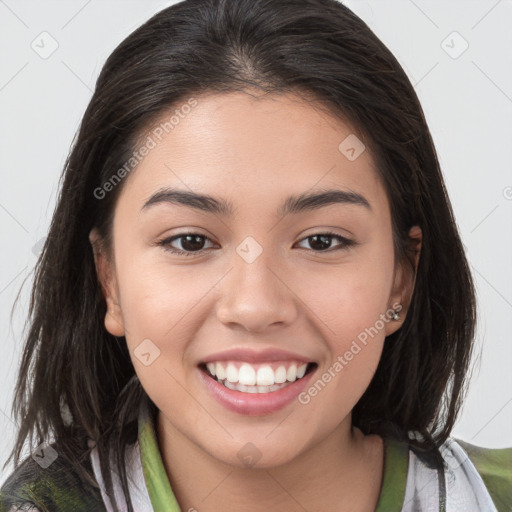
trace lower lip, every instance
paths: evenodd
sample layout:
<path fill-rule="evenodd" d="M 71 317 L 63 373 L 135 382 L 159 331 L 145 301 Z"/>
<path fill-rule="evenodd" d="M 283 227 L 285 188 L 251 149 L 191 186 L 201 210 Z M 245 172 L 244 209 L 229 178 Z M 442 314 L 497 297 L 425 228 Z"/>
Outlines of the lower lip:
<path fill-rule="evenodd" d="M 304 389 L 317 369 L 315 369 L 293 383 L 277 391 L 266 393 L 245 393 L 235 390 L 231 390 L 211 377 L 207 375 L 205 371 L 199 369 L 200 375 L 208 390 L 219 403 L 231 411 L 241 414 L 253 416 L 270 414 L 282 409 L 292 402 Z"/>

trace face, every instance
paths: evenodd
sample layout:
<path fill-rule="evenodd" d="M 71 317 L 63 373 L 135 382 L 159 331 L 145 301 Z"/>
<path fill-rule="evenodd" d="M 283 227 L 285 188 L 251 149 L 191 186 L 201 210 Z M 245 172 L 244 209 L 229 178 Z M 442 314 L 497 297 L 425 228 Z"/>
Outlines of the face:
<path fill-rule="evenodd" d="M 269 467 L 289 462 L 351 422 L 351 411 L 368 386 L 377 367 L 386 336 L 402 326 L 411 285 L 404 268 L 395 262 L 389 202 L 368 150 L 363 150 L 351 127 L 291 94 L 261 98 L 242 93 L 199 96 L 196 103 L 168 133 L 151 136 L 156 143 L 126 179 L 115 208 L 111 257 L 97 256 L 97 266 L 109 309 L 104 322 L 108 331 L 117 336 L 125 336 L 136 373 L 149 396 L 159 409 L 167 430 L 215 459 L 240 467 L 247 442 L 253 443 L 260 465 Z M 213 209 L 214 201 L 184 200 L 170 194 L 171 190 L 214 197 L 219 208 Z M 313 201 L 286 201 L 290 197 L 324 193 L 329 190 L 341 193 Z M 400 320 L 390 320 L 391 309 L 401 303 Z"/>

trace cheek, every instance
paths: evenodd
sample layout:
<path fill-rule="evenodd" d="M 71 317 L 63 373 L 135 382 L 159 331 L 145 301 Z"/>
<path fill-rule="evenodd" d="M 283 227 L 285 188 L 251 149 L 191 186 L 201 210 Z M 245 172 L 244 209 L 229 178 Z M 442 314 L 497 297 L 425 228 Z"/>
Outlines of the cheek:
<path fill-rule="evenodd" d="M 389 318 L 385 317 L 391 284 L 389 273 L 393 264 L 377 266 L 361 263 L 349 265 L 322 279 L 304 283 L 304 293 L 305 301 L 316 314 L 315 329 L 320 331 L 327 349 L 326 358 L 321 361 L 317 374 L 300 398 L 300 403 L 308 407 L 309 418 L 324 418 L 324 423 L 317 427 L 327 432 L 334 428 L 355 406 L 371 382 L 380 360 L 385 338 L 385 325 Z"/>
<path fill-rule="evenodd" d="M 302 283 L 301 289 L 298 293 L 310 310 L 314 312 L 324 325 L 325 339 L 338 340 L 341 349 L 349 341 L 368 328 L 374 325 L 381 315 L 388 309 L 393 275 L 393 261 L 383 251 L 377 261 L 373 258 L 361 256 L 353 259 L 349 262 L 312 274 L 301 279 Z"/>
<path fill-rule="evenodd" d="M 119 286 L 123 318 L 126 328 L 126 339 L 133 365 L 141 384 L 160 410 L 171 411 L 179 411 L 189 403 L 190 397 L 185 390 L 188 386 L 186 373 L 184 373 L 183 360 L 187 350 L 187 343 L 194 335 L 192 318 L 195 305 L 205 293 L 200 282 L 190 280 L 168 266 L 164 267 L 134 257 L 130 262 L 118 265 Z"/>
<path fill-rule="evenodd" d="M 186 315 L 215 282 L 218 278 L 209 274 L 204 266 L 186 263 L 180 264 L 178 259 L 171 260 L 166 254 L 163 248 L 142 246 L 142 241 L 121 235 L 119 237 L 119 249 L 116 253 L 116 271 L 118 278 L 122 312 L 127 329 L 136 332 L 145 329 L 161 339 L 166 333 L 173 332 L 178 321 Z"/>
<path fill-rule="evenodd" d="M 206 291 L 201 281 L 184 276 L 183 271 L 172 269 L 169 265 L 153 264 L 142 257 L 118 265 L 119 287 L 123 320 L 126 330 L 126 339 L 132 354 L 143 340 L 148 339 L 154 343 L 165 357 L 166 367 L 173 368 L 182 358 L 187 339 L 193 334 L 187 331 L 190 324 L 188 316 Z"/>
<path fill-rule="evenodd" d="M 385 338 L 385 326 L 390 320 L 385 314 L 389 306 L 389 297 L 392 286 L 394 261 L 392 247 L 384 243 L 360 252 L 345 264 L 332 267 L 324 272 L 303 280 L 301 296 L 312 311 L 316 312 L 315 329 L 320 331 L 327 349 L 327 356 L 321 363 L 316 380 L 312 382 L 311 395 L 306 391 L 304 402 L 311 400 L 310 407 L 322 416 L 319 409 L 328 408 L 335 404 L 337 412 L 332 419 L 333 425 L 353 408 L 368 386 L 380 361 Z M 321 395 L 321 399 L 314 398 Z"/>

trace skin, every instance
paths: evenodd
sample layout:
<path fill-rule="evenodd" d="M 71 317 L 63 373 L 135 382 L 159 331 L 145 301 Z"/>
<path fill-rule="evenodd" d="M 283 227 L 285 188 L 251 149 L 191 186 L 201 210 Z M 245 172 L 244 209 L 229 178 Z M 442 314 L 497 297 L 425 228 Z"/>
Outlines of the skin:
<path fill-rule="evenodd" d="M 233 510 L 270 511 L 336 510 L 373 511 L 377 503 L 383 476 L 383 442 L 379 436 L 366 436 L 351 426 L 351 411 L 368 386 L 377 367 L 386 337 L 402 326 L 414 285 L 414 275 L 394 257 L 389 203 L 368 149 L 351 162 L 337 148 L 354 129 L 291 93 L 261 97 L 239 92 L 198 97 L 198 105 L 145 157 L 126 179 L 115 209 L 112 250 L 97 251 L 102 244 L 95 229 L 91 233 L 98 273 L 108 306 L 105 328 L 115 336 L 125 336 L 136 372 L 146 392 L 159 409 L 157 429 L 159 444 L 169 480 L 182 510 L 217 511 Z M 319 364 L 313 383 L 348 349 L 356 337 L 396 303 L 402 304 L 399 321 L 390 321 L 306 406 L 295 401 L 276 413 L 251 417 L 227 410 L 210 395 L 199 377 L 198 363 L 209 355 L 234 347 L 265 348 L 279 347 L 307 357 Z M 275 212 L 288 195 L 314 191 L 322 187 L 357 191 L 370 202 L 371 211 L 359 205 L 337 204 L 280 219 Z M 140 211 L 147 199 L 163 185 L 228 199 L 237 211 L 232 219 L 171 204 L 159 204 Z M 171 235 L 201 233 L 205 252 L 188 257 L 173 254 L 154 243 Z M 332 237 L 330 252 L 320 251 L 309 237 L 327 229 L 358 242 L 357 246 L 334 250 L 343 244 Z M 160 349 L 160 356 L 149 366 L 144 366 L 133 352 L 148 337 Z M 235 250 L 248 235 L 261 245 L 263 253 L 249 265 Z M 253 467 L 246 467 L 236 454 L 249 441 L 257 447 L 262 457 Z M 421 230 L 415 226 L 410 233 L 420 254 Z M 176 249 L 191 248 L 179 238 L 171 244 Z"/>

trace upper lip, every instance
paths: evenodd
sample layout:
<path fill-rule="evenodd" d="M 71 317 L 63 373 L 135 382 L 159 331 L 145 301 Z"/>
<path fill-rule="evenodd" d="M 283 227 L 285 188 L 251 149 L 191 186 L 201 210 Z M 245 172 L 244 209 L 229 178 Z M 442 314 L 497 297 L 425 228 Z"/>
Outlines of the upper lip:
<path fill-rule="evenodd" d="M 281 349 L 271 348 L 260 350 L 254 350 L 246 348 L 234 348 L 213 354 L 203 359 L 202 363 L 216 362 L 218 361 L 235 360 L 253 363 L 259 363 L 271 361 L 283 361 L 287 360 L 292 361 L 296 361 L 304 363 L 312 362 L 312 360 L 306 357 L 287 351 Z"/>

